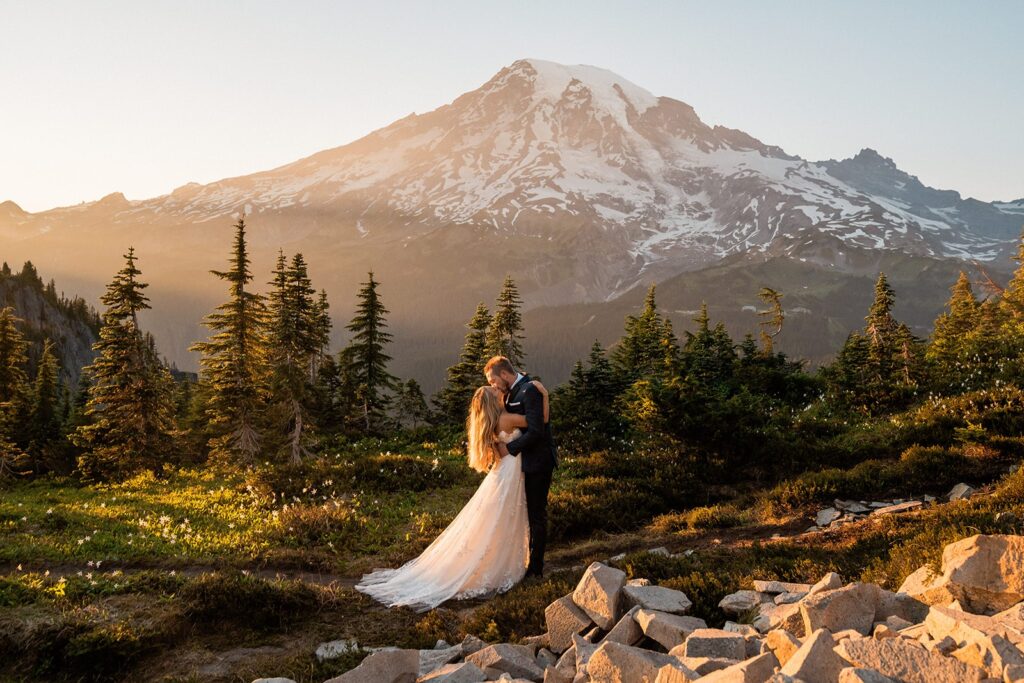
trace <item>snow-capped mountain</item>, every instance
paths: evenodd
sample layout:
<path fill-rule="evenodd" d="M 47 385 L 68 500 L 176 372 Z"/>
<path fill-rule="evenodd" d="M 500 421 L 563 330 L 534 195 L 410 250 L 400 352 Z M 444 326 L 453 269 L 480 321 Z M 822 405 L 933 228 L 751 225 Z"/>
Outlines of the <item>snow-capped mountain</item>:
<path fill-rule="evenodd" d="M 170 265 L 156 264 L 156 280 L 175 274 L 174 288 L 205 299 L 196 288 L 216 286 L 204 273 L 220 265 L 227 251 L 233 215 L 245 210 L 258 256 L 267 260 L 278 247 L 308 254 L 320 283 L 339 297 L 372 266 L 401 300 L 394 309 L 439 325 L 469 317 L 464 307 L 489 296 L 507 270 L 517 275 L 529 305 L 607 300 L 637 285 L 706 266 L 741 251 L 814 259 L 814 243 L 827 244 L 824 264 L 842 267 L 841 248 L 895 251 L 920 256 L 1005 262 L 1024 221 L 1024 202 L 986 203 L 926 187 L 871 149 L 843 161 L 809 162 L 736 130 L 705 124 L 685 102 L 652 94 L 609 71 L 589 66 L 566 66 L 538 60 L 518 60 L 480 87 L 429 113 L 408 116 L 361 139 L 269 171 L 203 185 L 189 184 L 157 198 L 133 202 L 116 193 L 93 203 L 28 215 L 11 203 L 0 204 L 0 238 L 59 275 L 82 271 L 81 250 L 109 243 L 112 256 L 94 260 L 104 282 L 129 242 L 135 245 L 143 267 L 156 251 Z"/>

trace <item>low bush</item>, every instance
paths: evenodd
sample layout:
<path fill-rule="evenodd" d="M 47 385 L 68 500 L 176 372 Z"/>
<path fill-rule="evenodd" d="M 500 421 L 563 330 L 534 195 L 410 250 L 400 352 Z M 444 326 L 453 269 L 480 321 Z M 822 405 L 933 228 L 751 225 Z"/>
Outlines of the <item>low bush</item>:
<path fill-rule="evenodd" d="M 271 581 L 247 575 L 237 571 L 204 575 L 185 584 L 178 594 L 184 614 L 197 624 L 212 625 L 229 622 L 241 627 L 256 630 L 277 629 L 311 614 L 319 605 L 318 595 L 313 589 L 300 581 L 282 580 Z"/>

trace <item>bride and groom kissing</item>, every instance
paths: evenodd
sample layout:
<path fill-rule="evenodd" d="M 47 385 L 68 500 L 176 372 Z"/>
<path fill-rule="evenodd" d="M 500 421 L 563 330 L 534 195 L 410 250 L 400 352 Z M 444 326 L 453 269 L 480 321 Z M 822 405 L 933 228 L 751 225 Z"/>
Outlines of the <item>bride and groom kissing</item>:
<path fill-rule="evenodd" d="M 507 358 L 495 355 L 483 368 L 488 384 L 478 388 L 472 396 L 467 423 L 469 467 L 487 474 L 475 493 L 450 524 L 420 555 L 397 569 L 380 569 L 364 576 L 356 589 L 390 606 L 409 606 L 419 611 L 431 609 L 447 600 L 487 596 L 508 590 L 526 576 L 542 577 L 547 527 L 547 499 L 557 455 L 550 428 L 548 394 L 542 384 L 517 371 Z"/>

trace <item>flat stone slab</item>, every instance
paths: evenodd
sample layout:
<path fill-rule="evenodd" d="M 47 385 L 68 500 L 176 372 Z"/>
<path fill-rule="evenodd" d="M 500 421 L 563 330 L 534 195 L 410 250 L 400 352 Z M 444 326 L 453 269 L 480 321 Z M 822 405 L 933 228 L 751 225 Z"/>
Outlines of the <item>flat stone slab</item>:
<path fill-rule="evenodd" d="M 644 585 L 626 585 L 623 590 L 626 602 L 644 609 L 654 610 L 674 614 L 686 614 L 693 605 L 686 594 L 681 591 L 660 586 Z"/>
<path fill-rule="evenodd" d="M 687 668 L 676 657 L 618 643 L 610 642 L 601 645 L 590 659 L 587 669 L 587 673 L 593 681 L 630 681 L 654 681 L 658 676 L 659 669 L 668 666 L 679 669 L 682 674 L 692 680 L 698 677 L 697 673 Z"/>
<path fill-rule="evenodd" d="M 719 608 L 728 614 L 739 615 L 745 614 L 762 603 L 762 594 L 755 591 L 747 590 L 741 590 L 727 595 L 718 604 Z"/>
<path fill-rule="evenodd" d="M 779 581 L 765 581 L 755 580 L 753 583 L 754 590 L 758 592 L 772 594 L 809 592 L 812 587 L 812 584 L 794 583 Z"/>
<path fill-rule="evenodd" d="M 359 666 L 337 677 L 330 679 L 326 683 L 413 683 L 417 678 L 419 667 L 419 651 L 410 649 L 401 650 L 394 649 L 378 651 L 367 656 Z"/>
<path fill-rule="evenodd" d="M 669 650 L 683 643 L 692 632 L 698 629 L 708 628 L 706 622 L 699 618 L 684 616 L 649 610 L 642 609 L 637 612 L 636 619 L 646 636 L 657 642 Z"/>
<path fill-rule="evenodd" d="M 701 657 L 736 660 L 738 661 L 746 659 L 746 639 L 739 634 L 718 629 L 696 629 L 688 636 L 684 644 L 684 657 Z"/>
<path fill-rule="evenodd" d="M 874 510 L 871 514 L 873 516 L 878 516 L 902 513 L 913 511 L 923 507 L 923 502 L 915 500 L 879 508 Z"/>
<path fill-rule="evenodd" d="M 908 683 L 966 683 L 980 681 L 987 676 L 983 670 L 963 663 L 953 658 L 928 650 L 917 643 L 901 638 L 890 638 L 879 640 L 865 638 L 844 640 L 835 647 L 836 653 L 854 666 L 875 670 L 891 678 Z"/>
<path fill-rule="evenodd" d="M 593 622 L 589 615 L 577 606 L 573 600 L 572 594 L 563 597 L 550 604 L 545 610 L 545 618 L 548 636 L 548 645 L 555 653 L 562 653 L 572 645 L 572 636 L 581 632 L 590 627 Z"/>
<path fill-rule="evenodd" d="M 500 672 L 507 673 L 514 678 L 525 678 L 533 680 L 539 680 L 543 678 L 544 670 L 537 664 L 532 647 L 504 643 L 489 646 L 467 657 L 466 661 L 473 663 L 485 672 L 490 669 Z"/>

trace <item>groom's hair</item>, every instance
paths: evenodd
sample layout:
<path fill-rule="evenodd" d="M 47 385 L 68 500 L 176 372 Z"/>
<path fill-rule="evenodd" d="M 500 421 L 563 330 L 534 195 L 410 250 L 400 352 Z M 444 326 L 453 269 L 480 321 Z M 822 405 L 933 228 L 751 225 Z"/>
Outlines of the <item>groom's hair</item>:
<path fill-rule="evenodd" d="M 487 374 L 493 370 L 495 373 L 499 374 L 503 372 L 507 372 L 514 375 L 516 371 L 509 359 L 503 356 L 494 356 L 488 360 L 484 368 L 484 373 Z"/>

